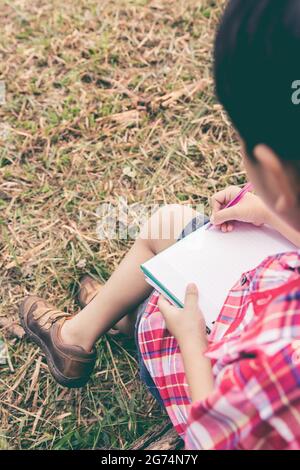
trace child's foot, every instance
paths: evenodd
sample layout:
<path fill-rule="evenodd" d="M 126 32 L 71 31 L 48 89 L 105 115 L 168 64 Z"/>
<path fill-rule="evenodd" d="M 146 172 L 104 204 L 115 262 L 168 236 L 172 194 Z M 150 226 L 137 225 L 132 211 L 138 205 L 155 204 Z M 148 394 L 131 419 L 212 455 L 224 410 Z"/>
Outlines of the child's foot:
<path fill-rule="evenodd" d="M 84 386 L 87 382 L 94 368 L 96 357 L 96 350 L 88 352 L 79 346 L 73 345 L 68 345 L 62 341 L 61 334 L 61 328 L 68 318 L 68 314 L 57 310 L 42 299 L 36 296 L 27 296 L 20 306 L 19 314 L 22 325 L 28 335 L 42 350 L 45 354 L 49 369 L 56 381 L 63 386 L 70 388 Z"/>
<path fill-rule="evenodd" d="M 77 298 L 79 304 L 83 309 L 89 304 L 100 291 L 103 286 L 100 282 L 96 280 L 87 274 L 81 278 L 80 282 L 80 286 Z M 118 322 L 114 327 L 110 329 L 107 333 L 114 336 L 119 335 L 123 332 L 118 328 L 119 324 Z M 120 322 L 121 324 L 127 320 L 123 318 Z"/>
<path fill-rule="evenodd" d="M 81 308 L 85 308 L 94 298 L 100 291 L 103 285 L 98 281 L 97 281 L 92 277 L 87 274 L 80 279 L 79 290 L 77 298 L 78 302 L 81 307 Z"/>

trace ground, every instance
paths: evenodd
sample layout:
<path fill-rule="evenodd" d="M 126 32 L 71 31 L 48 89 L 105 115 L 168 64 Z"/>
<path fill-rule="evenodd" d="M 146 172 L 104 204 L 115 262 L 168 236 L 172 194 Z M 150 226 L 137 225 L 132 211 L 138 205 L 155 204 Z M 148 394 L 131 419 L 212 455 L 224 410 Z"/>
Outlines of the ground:
<path fill-rule="evenodd" d="M 75 391 L 64 390 L 52 380 L 39 350 L 27 340 L 19 337 L 22 333 L 17 326 L 9 327 L 7 323 L 16 318 L 19 301 L 28 293 L 37 293 L 69 312 L 79 311 L 74 297 L 80 275 L 89 271 L 105 281 L 133 241 L 127 240 L 100 240 L 96 230 L 99 219 L 98 206 L 103 203 L 115 204 L 119 196 L 127 197 L 128 203 L 159 203 L 202 204 L 208 210 L 209 196 L 228 184 L 244 183 L 237 138 L 215 97 L 212 76 L 212 50 L 214 34 L 224 1 L 194 0 L 63 0 L 3 0 L 0 12 L 0 79 L 6 88 L 6 100 L 0 106 L 0 254 L 0 319 L 2 327 L 0 337 L 8 353 L 8 361 L 0 366 L 0 448 L 29 449 L 127 448 L 146 430 L 166 418 L 139 381 L 134 344 L 105 337 L 98 344 L 97 371 L 86 388 Z"/>

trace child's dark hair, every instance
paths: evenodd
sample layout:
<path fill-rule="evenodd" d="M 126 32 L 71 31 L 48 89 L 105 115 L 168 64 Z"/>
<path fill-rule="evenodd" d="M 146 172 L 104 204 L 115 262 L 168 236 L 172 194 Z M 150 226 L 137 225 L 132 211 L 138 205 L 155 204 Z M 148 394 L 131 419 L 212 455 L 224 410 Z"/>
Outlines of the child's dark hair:
<path fill-rule="evenodd" d="M 215 67 L 216 89 L 219 98 L 246 144 L 250 156 L 254 147 L 260 143 L 268 144 L 282 160 L 300 168 L 300 103 L 300 77 L 300 0 L 230 0 L 226 9 L 217 35 L 215 47 Z"/>

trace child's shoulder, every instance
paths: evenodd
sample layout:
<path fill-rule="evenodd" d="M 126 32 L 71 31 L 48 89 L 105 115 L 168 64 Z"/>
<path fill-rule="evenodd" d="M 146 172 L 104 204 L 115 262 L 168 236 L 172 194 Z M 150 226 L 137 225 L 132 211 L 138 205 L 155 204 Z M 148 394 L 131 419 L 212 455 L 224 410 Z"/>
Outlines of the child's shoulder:
<path fill-rule="evenodd" d="M 300 251 L 281 254 L 271 257 L 264 261 L 253 279 L 253 289 L 251 294 L 253 310 L 256 318 L 253 324 L 253 333 L 258 341 L 263 339 L 271 342 L 286 339 L 284 340 L 296 339 L 300 338 Z"/>
<path fill-rule="evenodd" d="M 246 307 L 244 311 L 244 315 L 237 318 L 237 328 L 234 323 L 230 326 L 219 324 L 224 327 L 222 332 L 216 328 L 209 354 L 216 359 L 222 358 L 222 364 L 232 360 L 232 357 L 238 358 L 241 353 L 260 353 L 271 356 L 282 350 L 295 341 L 300 341 L 300 252 L 296 251 L 270 257 L 265 260 L 255 269 L 251 273 L 250 285 L 247 289 L 247 297 L 249 301 L 243 303 Z"/>
<path fill-rule="evenodd" d="M 257 268 L 252 271 L 251 290 L 254 292 L 263 292 L 267 290 L 277 289 L 295 279 L 300 279 L 300 250 L 294 250 L 296 251 L 287 252 L 267 257 Z"/>
<path fill-rule="evenodd" d="M 253 308 L 256 315 L 259 316 L 267 312 L 269 306 L 273 308 L 277 313 L 281 312 L 284 313 L 289 307 L 289 303 L 294 300 L 300 301 L 300 251 L 296 250 L 292 252 L 281 253 L 277 255 L 266 258 L 253 272 L 250 289 Z"/>

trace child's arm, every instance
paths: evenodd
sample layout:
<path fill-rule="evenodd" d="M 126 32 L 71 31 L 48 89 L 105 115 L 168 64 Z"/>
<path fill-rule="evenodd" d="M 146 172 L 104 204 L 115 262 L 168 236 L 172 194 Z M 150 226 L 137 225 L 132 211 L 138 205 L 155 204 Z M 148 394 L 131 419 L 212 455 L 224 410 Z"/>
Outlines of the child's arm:
<path fill-rule="evenodd" d="M 204 400 L 212 393 L 214 386 L 211 361 L 203 355 L 207 347 L 203 345 L 201 340 L 190 338 L 180 344 L 180 349 L 183 361 L 187 381 L 189 388 L 192 403 Z"/>
<path fill-rule="evenodd" d="M 185 372 L 190 391 L 192 403 L 205 399 L 212 393 L 214 386 L 211 362 L 204 354 L 207 347 L 207 341 L 205 321 L 201 312 L 198 306 L 198 293 L 197 288 L 194 284 L 190 284 L 187 289 L 185 298 L 184 309 L 179 309 L 174 307 L 161 296 L 157 305 L 166 322 L 166 325 L 171 334 L 177 339 L 180 349 L 184 365 Z"/>
<path fill-rule="evenodd" d="M 300 233 L 291 227 L 270 210 L 259 197 L 253 194 L 249 193 L 236 205 L 227 209 L 222 209 L 227 203 L 235 197 L 240 190 L 240 188 L 234 186 L 230 186 L 224 190 L 217 193 L 212 199 L 212 213 L 211 222 L 216 225 L 219 226 L 222 231 L 226 232 L 234 229 L 233 221 L 237 221 L 251 223 L 257 226 L 267 224 L 271 226 L 286 238 L 298 247 L 300 247 Z"/>
<path fill-rule="evenodd" d="M 206 345 L 205 323 L 198 305 L 197 287 L 191 286 L 187 294 L 184 309 L 175 308 L 161 297 L 158 306 L 165 319 L 168 330 L 177 339 L 184 364 L 184 368 L 192 401 L 190 408 L 185 435 L 185 450 L 228 450 L 248 448 L 269 448 L 275 449 L 278 444 L 287 449 L 299 448 L 299 420 L 297 419 L 300 399 L 300 390 L 297 386 L 297 375 L 299 371 L 299 341 L 293 341 L 293 328 L 284 327 L 288 334 L 285 342 L 274 340 L 271 354 L 269 339 L 271 329 L 274 336 L 274 322 L 261 321 L 265 335 L 260 331 L 260 342 L 256 341 L 257 333 L 252 334 L 252 342 L 249 346 L 249 337 L 242 350 L 250 355 L 237 354 L 233 351 L 227 364 L 214 382 L 210 360 L 203 355 Z M 290 325 L 295 323 L 299 310 L 295 304 L 295 296 L 291 296 L 292 308 L 287 303 L 286 296 L 281 296 L 281 302 L 270 302 L 263 317 L 273 318 L 276 313 L 278 331 L 284 325 Z M 290 314 L 286 320 L 286 311 Z M 282 317 L 278 318 L 280 312 Z"/>

